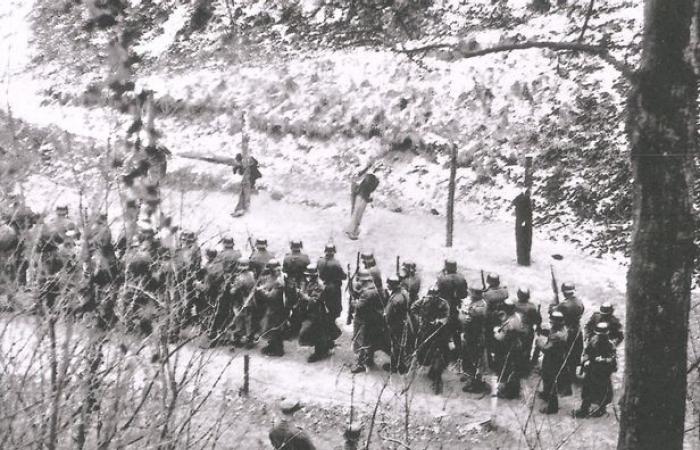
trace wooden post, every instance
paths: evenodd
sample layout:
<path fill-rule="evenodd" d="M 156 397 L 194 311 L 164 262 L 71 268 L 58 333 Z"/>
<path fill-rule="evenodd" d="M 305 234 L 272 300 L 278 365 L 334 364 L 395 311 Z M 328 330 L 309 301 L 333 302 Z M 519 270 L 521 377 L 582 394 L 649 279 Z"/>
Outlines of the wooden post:
<path fill-rule="evenodd" d="M 450 172 L 448 190 L 447 217 L 446 243 L 446 247 L 452 247 L 453 243 L 454 213 L 455 188 L 455 184 L 457 160 L 457 145 L 453 143 L 451 151 Z"/>
<path fill-rule="evenodd" d="M 250 357 L 247 353 L 244 356 L 244 364 L 243 371 L 244 369 L 243 385 L 238 393 L 242 396 L 248 396 L 249 392 L 249 375 Z"/>
<path fill-rule="evenodd" d="M 241 157 L 242 171 L 241 190 L 238 203 L 233 214 L 234 217 L 240 217 L 248 211 L 250 205 L 251 187 L 250 158 L 248 146 L 249 142 L 249 137 L 246 128 L 246 120 L 245 113 L 241 113 L 241 120 L 242 125 Z"/>
<path fill-rule="evenodd" d="M 532 169 L 533 165 L 533 156 L 528 154 L 525 158 L 525 169 L 524 182 L 527 194 L 529 197 L 531 194 L 533 179 Z"/>

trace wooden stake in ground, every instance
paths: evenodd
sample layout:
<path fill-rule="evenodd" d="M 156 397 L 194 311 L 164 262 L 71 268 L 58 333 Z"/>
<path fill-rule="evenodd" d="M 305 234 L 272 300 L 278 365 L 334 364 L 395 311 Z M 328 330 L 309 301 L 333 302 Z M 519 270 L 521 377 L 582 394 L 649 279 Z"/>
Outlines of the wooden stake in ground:
<path fill-rule="evenodd" d="M 520 194 L 512 201 L 515 209 L 515 229 L 516 245 L 517 261 L 519 265 L 529 266 L 531 262 L 532 234 L 532 203 L 531 199 L 532 179 L 532 156 L 528 155 L 525 159 L 525 175 L 524 177 L 525 191 Z"/>
<path fill-rule="evenodd" d="M 246 122 L 245 113 L 241 114 L 242 128 L 241 155 L 242 170 L 241 191 L 240 190 L 239 200 L 233 215 L 235 217 L 239 217 L 245 214 L 248 210 L 250 206 L 251 188 L 251 181 L 250 158 L 248 146 L 249 142 L 249 137 L 246 128 Z"/>
<path fill-rule="evenodd" d="M 455 187 L 457 160 L 457 147 L 454 143 L 451 150 L 450 173 L 449 178 L 448 191 L 447 214 L 446 246 L 447 247 L 452 247 L 453 243 L 454 213 Z"/>

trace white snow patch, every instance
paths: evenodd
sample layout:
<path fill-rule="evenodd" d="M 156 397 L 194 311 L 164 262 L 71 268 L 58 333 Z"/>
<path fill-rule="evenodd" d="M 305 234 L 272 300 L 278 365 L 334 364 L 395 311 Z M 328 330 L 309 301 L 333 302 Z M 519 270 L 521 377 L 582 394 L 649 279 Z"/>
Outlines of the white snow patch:
<path fill-rule="evenodd" d="M 189 5 L 178 5 L 169 17 L 167 21 L 162 25 L 162 33 L 152 38 L 151 32 L 145 36 L 141 44 L 134 46 L 134 50 L 138 53 L 153 57 L 158 57 L 165 53 L 172 45 L 175 42 L 178 32 L 183 29 L 186 24 L 189 17 L 190 9 Z"/>

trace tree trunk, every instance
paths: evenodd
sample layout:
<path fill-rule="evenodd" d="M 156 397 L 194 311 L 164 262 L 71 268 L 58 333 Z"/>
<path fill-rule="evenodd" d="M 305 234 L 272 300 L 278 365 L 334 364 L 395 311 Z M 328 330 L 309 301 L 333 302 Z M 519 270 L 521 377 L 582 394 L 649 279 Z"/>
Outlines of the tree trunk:
<path fill-rule="evenodd" d="M 453 144 L 451 150 L 450 173 L 449 178 L 448 191 L 447 216 L 446 243 L 446 247 L 452 247 L 453 243 L 454 213 L 455 188 L 455 184 L 457 160 L 457 149 L 456 144 Z"/>
<path fill-rule="evenodd" d="M 697 96 L 694 74 L 686 51 L 689 45 L 692 0 L 646 0 L 645 5 L 645 20 L 642 58 L 628 101 L 628 131 L 630 142 L 634 184 L 633 229 L 630 266 L 627 283 L 627 308 L 626 327 L 628 335 L 625 351 L 626 361 L 618 449 L 681 449 L 683 445 L 685 410 L 688 319 L 691 281 L 694 256 L 691 193 L 696 126 L 695 100 Z"/>

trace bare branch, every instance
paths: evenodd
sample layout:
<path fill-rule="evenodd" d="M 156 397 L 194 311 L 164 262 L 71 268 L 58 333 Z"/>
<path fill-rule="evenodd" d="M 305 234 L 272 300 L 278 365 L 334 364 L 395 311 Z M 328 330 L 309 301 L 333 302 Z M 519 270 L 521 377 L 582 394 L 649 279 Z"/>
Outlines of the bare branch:
<path fill-rule="evenodd" d="M 546 49 L 557 51 L 569 51 L 586 53 L 596 55 L 616 69 L 628 79 L 632 79 L 634 75 L 634 69 L 623 62 L 618 60 L 609 54 L 608 48 L 601 46 L 585 44 L 574 42 L 540 41 L 528 41 L 524 42 L 498 45 L 482 49 L 467 51 L 461 50 L 454 44 L 443 43 L 426 45 L 425 46 L 408 49 L 396 49 L 397 52 L 409 55 L 414 55 L 418 53 L 426 53 L 433 50 L 444 49 L 449 49 L 455 52 L 462 58 L 470 58 L 482 56 L 495 53 L 537 48 Z"/>
<path fill-rule="evenodd" d="M 579 36 L 577 41 L 580 43 L 583 41 L 584 35 L 587 29 L 590 18 L 592 15 L 595 0 L 590 0 L 589 6 L 588 7 L 583 25 Z"/>

